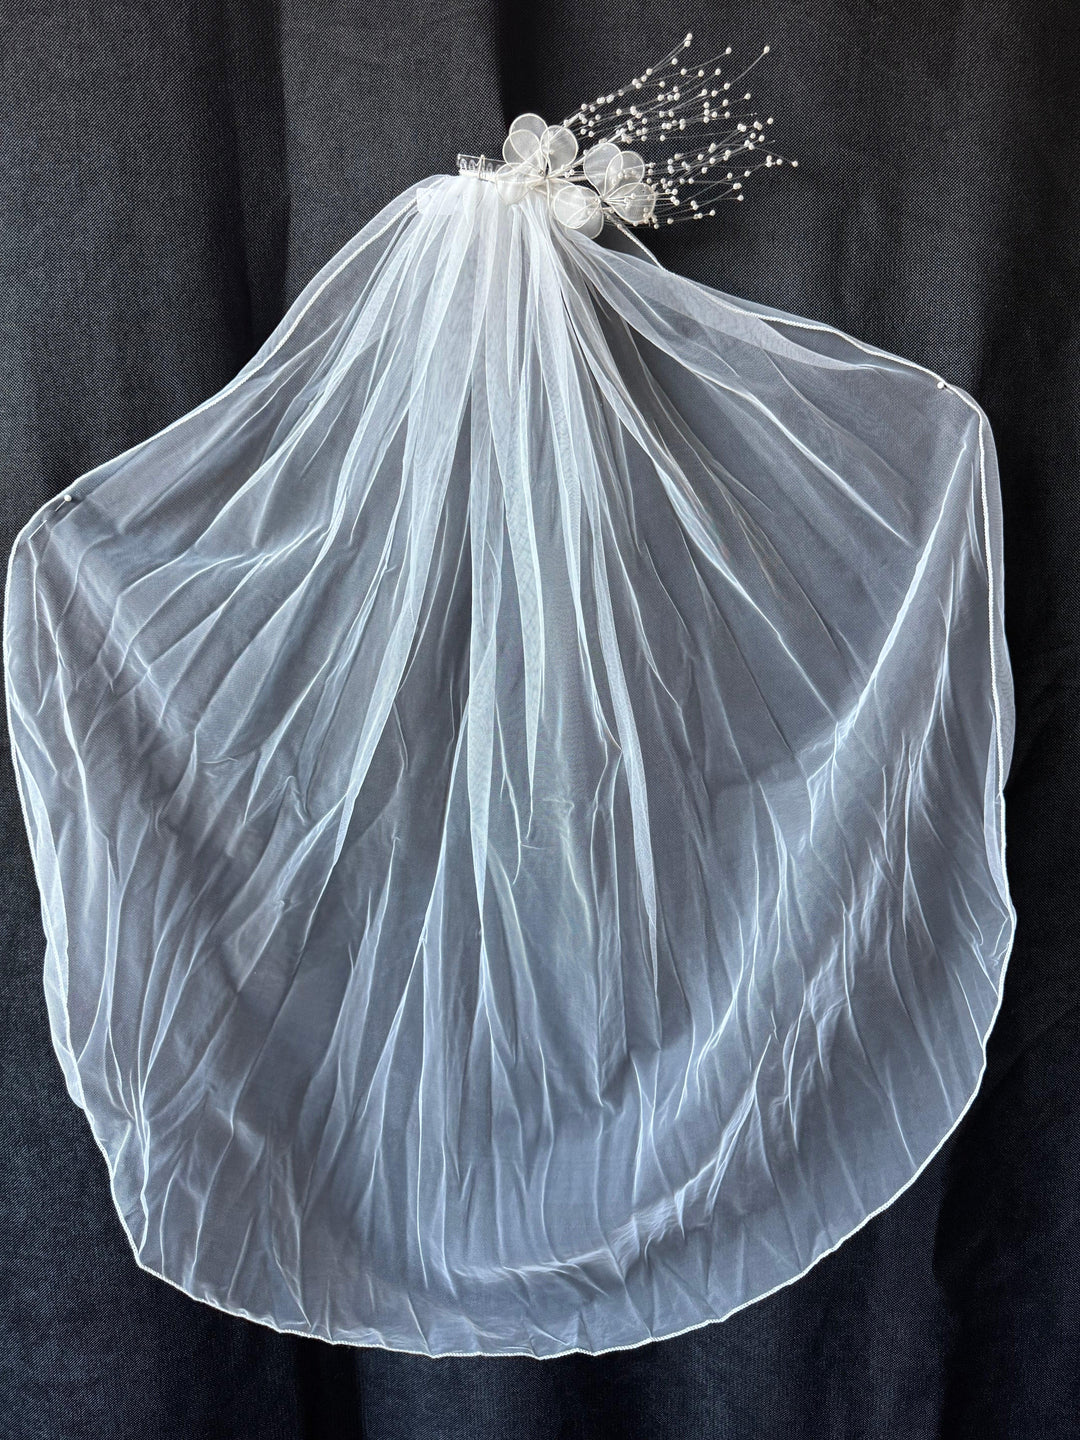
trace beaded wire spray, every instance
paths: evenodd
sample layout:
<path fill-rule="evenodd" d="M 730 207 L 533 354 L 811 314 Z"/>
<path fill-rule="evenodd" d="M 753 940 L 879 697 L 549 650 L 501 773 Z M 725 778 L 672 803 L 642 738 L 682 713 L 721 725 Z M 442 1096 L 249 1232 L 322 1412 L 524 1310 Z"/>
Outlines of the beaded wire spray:
<path fill-rule="evenodd" d="M 752 105 L 752 92 L 731 93 L 770 51 L 770 45 L 736 75 L 724 78 L 731 47 L 707 60 L 691 61 L 687 53 L 693 42 L 692 32 L 670 52 L 617 89 L 585 104 L 557 125 L 550 125 L 540 116 L 529 112 L 516 118 L 503 145 L 504 164 L 496 165 L 484 156 L 458 155 L 459 171 L 494 181 L 506 203 L 515 204 L 531 191 L 544 191 L 554 216 L 565 226 L 595 237 L 608 217 L 629 225 L 669 225 L 716 215 L 715 203 L 726 198 L 743 199 L 743 182 L 757 169 L 782 165 L 787 158 L 766 146 L 765 137 L 774 117 L 761 118 Z M 645 160 L 630 144 L 649 145 L 652 159 Z M 671 149 L 691 139 L 691 148 Z M 590 144 L 579 156 L 581 142 Z"/>

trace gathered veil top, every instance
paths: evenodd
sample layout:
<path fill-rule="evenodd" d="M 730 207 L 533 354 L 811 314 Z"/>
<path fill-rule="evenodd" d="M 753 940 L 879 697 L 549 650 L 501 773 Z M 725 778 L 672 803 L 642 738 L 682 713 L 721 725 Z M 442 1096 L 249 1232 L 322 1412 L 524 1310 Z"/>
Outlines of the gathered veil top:
<path fill-rule="evenodd" d="M 283 1331 L 432 1355 L 556 1355 L 631 1347 L 719 1320 L 797 1278 L 907 1188 L 953 1130 L 979 1088 L 1015 923 L 1004 870 L 1003 798 L 1014 723 L 1002 604 L 1002 525 L 993 440 L 983 410 L 955 384 L 832 329 L 673 275 L 639 247 L 598 241 L 686 207 L 661 170 L 615 145 L 581 174 L 560 131 L 601 144 L 593 106 L 573 128 L 523 117 L 497 170 L 481 158 L 404 190 L 317 274 L 258 353 L 218 395 L 45 503 L 19 532 L 9 563 L 3 638 L 10 735 L 46 931 L 45 986 L 55 1052 L 107 1161 L 114 1202 L 139 1264 L 200 1300 Z"/>

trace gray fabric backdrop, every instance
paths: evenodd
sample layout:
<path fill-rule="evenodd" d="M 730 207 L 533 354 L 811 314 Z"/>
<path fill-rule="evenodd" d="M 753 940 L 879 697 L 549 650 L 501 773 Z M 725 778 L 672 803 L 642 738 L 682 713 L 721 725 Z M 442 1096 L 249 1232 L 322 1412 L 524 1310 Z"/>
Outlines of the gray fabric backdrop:
<path fill-rule="evenodd" d="M 1080 1081 L 1077 695 L 1080 653 L 1080 408 L 1077 395 L 1080 276 L 1080 23 L 1073 0 L 768 0 L 757 6 L 556 0 L 543 6 L 476 0 L 366 7 L 341 0 L 1 1 L 0 520 L 4 549 L 33 510 L 81 473 L 179 416 L 230 379 L 315 270 L 405 183 L 452 167 L 457 150 L 495 152 L 510 117 L 531 108 L 556 119 L 666 51 L 688 29 L 752 57 L 765 41 L 774 47 L 755 84 L 775 115 L 774 142 L 801 163 L 761 177 L 714 221 L 654 237 L 665 264 L 735 294 L 828 322 L 934 369 L 971 391 L 991 416 L 1001 462 L 1006 538 L 1006 609 L 1017 691 L 1017 739 L 1007 795 L 1008 860 L 1020 926 L 982 1093 L 956 1134 L 909 1192 L 799 1282 L 725 1322 L 658 1345 L 595 1359 L 429 1359 L 290 1339 L 203 1307 L 137 1269 L 111 1206 L 104 1161 L 66 1091 L 50 1044 L 40 975 L 45 938 L 4 733 L 0 807 L 5 862 L 0 895 L 0 1432 L 17 1440 L 149 1437 L 514 1437 L 964 1437 L 1055 1440 L 1080 1434 Z"/>

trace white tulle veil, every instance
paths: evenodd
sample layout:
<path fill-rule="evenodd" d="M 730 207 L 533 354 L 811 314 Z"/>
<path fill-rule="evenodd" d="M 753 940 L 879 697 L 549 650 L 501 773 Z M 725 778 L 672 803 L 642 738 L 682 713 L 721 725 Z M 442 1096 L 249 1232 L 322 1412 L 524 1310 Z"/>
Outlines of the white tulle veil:
<path fill-rule="evenodd" d="M 314 278 L 267 342 L 222 392 L 43 505 L 18 534 L 9 563 L 4 635 L 9 734 L 42 903 L 50 1026 L 65 1078 L 107 1160 L 115 1204 L 139 1264 L 199 1299 L 282 1330 L 435 1355 L 594 1352 L 635 1345 L 720 1319 L 798 1277 L 911 1183 L 956 1125 L 978 1089 L 1014 929 L 1004 864 L 1002 789 L 1012 744 L 1012 694 L 1003 627 L 1001 515 L 992 434 L 975 400 L 925 369 L 816 323 L 725 295 L 671 273 L 639 250 L 592 239 L 594 202 L 547 183 L 553 158 L 527 146 L 496 173 L 483 162 L 405 189 Z M 657 174 L 609 160 L 595 187 L 602 217 L 638 222 Z"/>

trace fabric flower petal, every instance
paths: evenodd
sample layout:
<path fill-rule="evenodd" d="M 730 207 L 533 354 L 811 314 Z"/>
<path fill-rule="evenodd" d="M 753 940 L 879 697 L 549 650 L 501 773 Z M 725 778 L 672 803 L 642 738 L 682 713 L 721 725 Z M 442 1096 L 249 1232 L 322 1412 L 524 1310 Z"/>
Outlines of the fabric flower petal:
<path fill-rule="evenodd" d="M 627 183 L 638 180 L 643 180 L 645 175 L 645 163 L 641 155 L 634 151 L 620 151 L 621 171 L 620 179 L 621 183 Z"/>
<path fill-rule="evenodd" d="M 545 160 L 541 147 L 541 137 L 549 127 L 541 116 L 531 113 L 525 113 L 513 121 L 502 148 L 504 159 L 509 163 L 528 164 L 539 173 L 543 171 Z"/>
<path fill-rule="evenodd" d="M 626 185 L 621 185 L 606 196 L 606 201 L 617 214 L 629 224 L 637 225 L 645 222 L 653 215 L 656 202 L 656 192 L 652 186 L 640 181 L 635 181 Z"/>
<path fill-rule="evenodd" d="M 529 178 L 527 168 L 519 164 L 504 164 L 496 171 L 494 182 L 501 197 L 507 204 L 516 204 L 523 198 L 529 186 Z"/>
<path fill-rule="evenodd" d="M 568 229 L 581 230 L 591 226 L 589 233 L 597 234 L 603 223 L 601 201 L 595 191 L 583 185 L 567 182 L 558 186 L 551 201 L 551 207 L 554 217 Z"/>
<path fill-rule="evenodd" d="M 572 131 L 560 125 L 546 127 L 540 139 L 541 151 L 547 163 L 549 173 L 558 174 L 572 166 L 577 154 L 577 140 Z"/>
<path fill-rule="evenodd" d="M 583 158 L 583 169 L 586 179 L 603 195 L 604 185 L 609 166 L 621 153 L 618 147 L 610 141 L 602 141 L 585 152 Z"/>

